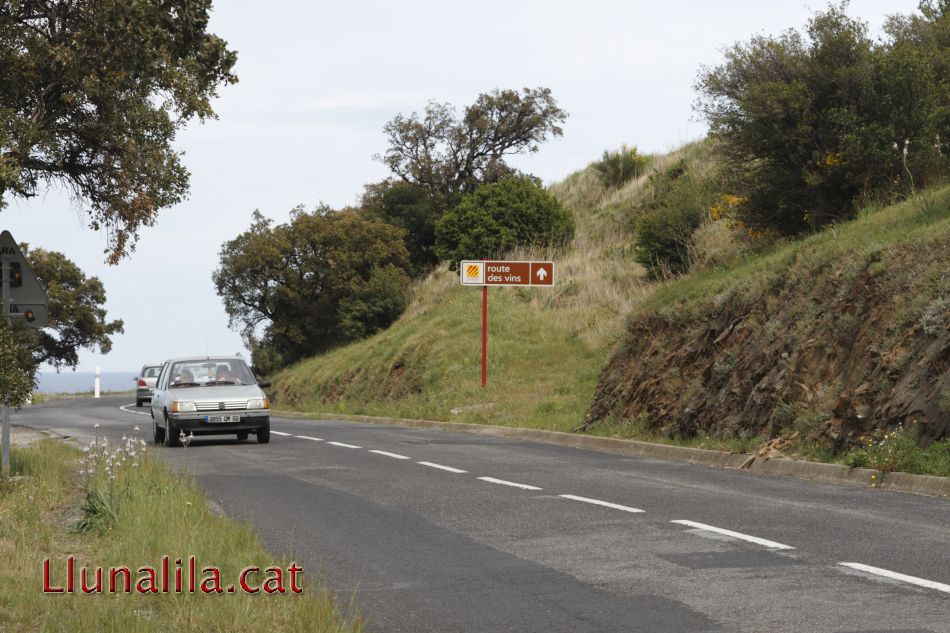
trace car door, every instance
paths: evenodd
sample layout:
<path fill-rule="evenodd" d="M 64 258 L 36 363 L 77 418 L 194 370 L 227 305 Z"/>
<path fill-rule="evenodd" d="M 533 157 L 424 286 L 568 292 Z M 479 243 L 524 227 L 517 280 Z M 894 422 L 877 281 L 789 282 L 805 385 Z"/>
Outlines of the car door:
<path fill-rule="evenodd" d="M 166 362 L 163 365 L 157 380 L 155 386 L 150 404 L 152 418 L 160 421 L 164 423 L 162 413 L 165 401 L 167 398 L 167 388 L 169 368 L 170 363 Z"/>

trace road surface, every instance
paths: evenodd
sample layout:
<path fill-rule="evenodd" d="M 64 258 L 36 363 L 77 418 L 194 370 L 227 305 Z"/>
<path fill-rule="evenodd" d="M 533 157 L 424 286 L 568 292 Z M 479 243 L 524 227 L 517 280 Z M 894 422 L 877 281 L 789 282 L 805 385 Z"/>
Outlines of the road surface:
<path fill-rule="evenodd" d="M 233 517 L 253 523 L 271 551 L 290 554 L 307 572 L 322 574 L 344 605 L 354 602 L 372 632 L 707 632 L 950 633 L 950 501 L 878 490 L 840 487 L 699 466 L 622 457 L 569 448 L 464 434 L 328 421 L 273 419 L 270 445 L 227 438 L 196 438 L 187 448 L 153 449 L 176 467 L 194 473 L 211 498 Z M 87 440 L 97 430 L 116 439 L 138 426 L 150 435 L 152 421 L 127 398 L 57 400 L 14 412 L 13 422 Z"/>

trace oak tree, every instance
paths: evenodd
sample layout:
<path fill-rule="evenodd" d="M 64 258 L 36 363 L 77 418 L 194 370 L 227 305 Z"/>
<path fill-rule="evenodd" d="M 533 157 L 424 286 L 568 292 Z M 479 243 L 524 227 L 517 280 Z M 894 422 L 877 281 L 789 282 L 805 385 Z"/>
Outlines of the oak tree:
<path fill-rule="evenodd" d="M 8 0 L 0 5 L 0 209 L 6 196 L 30 199 L 52 184 L 63 185 L 86 208 L 89 227 L 108 233 L 108 261 L 115 263 L 133 248 L 141 227 L 154 224 L 158 211 L 182 200 L 188 192 L 189 175 L 172 143 L 178 129 L 194 118 L 204 120 L 215 116 L 210 103 L 220 85 L 237 81 L 232 71 L 237 56 L 221 38 L 207 31 L 211 0 Z"/>
<path fill-rule="evenodd" d="M 452 206 L 458 196 L 472 191 L 481 184 L 495 181 L 514 172 L 504 159 L 514 154 L 537 152 L 540 144 L 549 138 L 563 135 L 562 125 L 568 114 L 559 107 L 548 88 L 524 88 L 521 92 L 514 90 L 497 90 L 479 95 L 473 104 L 466 107 L 460 119 L 451 104 L 430 102 L 421 116 L 414 112 L 408 116 L 399 114 L 383 127 L 390 147 L 379 159 L 403 180 L 420 186 L 432 197 L 441 201 L 445 207 Z"/>
<path fill-rule="evenodd" d="M 57 369 L 78 366 L 78 351 L 83 348 L 93 350 L 97 348 L 104 355 L 112 349 L 111 335 L 123 333 L 123 321 L 106 319 L 106 294 L 104 286 L 97 277 L 88 278 L 78 266 L 61 253 L 37 248 L 30 249 L 27 244 L 21 244 L 21 249 L 40 282 L 46 289 L 48 300 L 49 327 L 38 331 L 34 339 L 33 354 L 37 363 L 50 365 Z"/>
<path fill-rule="evenodd" d="M 403 243 L 403 231 L 385 222 L 367 218 L 354 211 L 334 211 L 322 206 L 310 214 L 299 206 L 293 211 L 289 222 L 277 225 L 257 211 L 248 230 L 222 245 L 219 267 L 212 276 L 218 294 L 222 297 L 232 327 L 242 332 L 251 347 L 255 369 L 264 374 L 302 358 L 326 351 L 335 346 L 367 336 L 389 325 L 403 312 L 406 302 L 408 254 Z"/>

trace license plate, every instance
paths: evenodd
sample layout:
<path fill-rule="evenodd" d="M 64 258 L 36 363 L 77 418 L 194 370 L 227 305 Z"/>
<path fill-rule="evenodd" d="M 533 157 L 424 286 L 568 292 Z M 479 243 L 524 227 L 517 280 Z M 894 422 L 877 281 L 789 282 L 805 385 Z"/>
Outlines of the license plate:
<path fill-rule="evenodd" d="M 210 416 L 205 416 L 204 422 L 208 423 L 236 423 L 241 421 L 240 415 L 212 415 Z"/>

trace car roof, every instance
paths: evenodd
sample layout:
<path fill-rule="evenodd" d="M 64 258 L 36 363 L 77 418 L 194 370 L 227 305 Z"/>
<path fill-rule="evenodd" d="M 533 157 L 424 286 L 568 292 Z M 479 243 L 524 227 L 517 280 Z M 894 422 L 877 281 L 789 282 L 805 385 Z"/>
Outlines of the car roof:
<path fill-rule="evenodd" d="M 222 355 L 210 356 L 204 355 L 202 356 L 187 356 L 171 358 L 166 360 L 167 363 L 188 362 L 201 362 L 208 361 L 231 360 L 235 360 L 247 363 L 242 357 L 234 355 Z"/>

